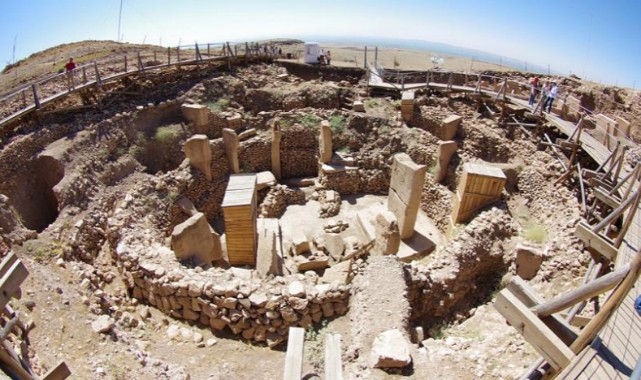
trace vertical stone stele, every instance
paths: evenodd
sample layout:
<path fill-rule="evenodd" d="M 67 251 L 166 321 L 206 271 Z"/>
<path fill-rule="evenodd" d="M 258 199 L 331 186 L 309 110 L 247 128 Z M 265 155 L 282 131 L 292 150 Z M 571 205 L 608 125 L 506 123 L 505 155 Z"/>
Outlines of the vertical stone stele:
<path fill-rule="evenodd" d="M 455 141 L 438 141 L 438 156 L 437 169 L 433 180 L 437 183 L 441 183 L 446 177 L 448 169 L 449 164 L 452 156 L 457 150 L 457 145 Z"/>
<path fill-rule="evenodd" d="M 189 160 L 190 165 L 201 171 L 210 182 L 212 178 L 211 169 L 211 158 L 212 154 L 209 140 L 205 134 L 201 134 L 194 135 L 186 141 L 183 148 L 186 156 Z"/>
<path fill-rule="evenodd" d="M 226 156 L 229 163 L 231 173 L 236 174 L 240 172 L 239 163 L 238 153 L 239 141 L 238 137 L 235 131 L 226 128 L 222 131 L 225 150 Z"/>
<path fill-rule="evenodd" d="M 320 126 L 320 136 L 319 140 L 320 158 L 320 162 L 324 164 L 328 164 L 331 162 L 333 154 L 332 139 L 332 133 L 330 123 L 326 120 L 322 120 Z"/>
<path fill-rule="evenodd" d="M 421 195 L 426 173 L 426 166 L 414 163 L 410 157 L 404 153 L 399 153 L 394 156 L 387 204 L 388 208 L 397 218 L 401 239 L 405 239 L 412 236 L 420 204 Z"/>

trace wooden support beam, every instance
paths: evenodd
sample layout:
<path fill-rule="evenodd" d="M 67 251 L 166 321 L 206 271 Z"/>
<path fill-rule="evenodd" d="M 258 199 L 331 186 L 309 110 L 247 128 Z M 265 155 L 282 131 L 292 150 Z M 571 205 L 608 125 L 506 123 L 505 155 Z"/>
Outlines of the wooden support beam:
<path fill-rule="evenodd" d="M 616 248 L 620 247 L 627 232 L 632 223 L 634 217 L 638 209 L 639 204 L 641 199 L 641 184 L 640 184 L 635 194 L 636 194 L 632 203 L 631 204 L 631 208 L 627 215 L 614 243 L 614 245 Z"/>
<path fill-rule="evenodd" d="M 584 182 L 582 175 L 582 169 L 580 163 L 577 163 L 577 174 L 579 181 L 580 192 L 581 198 L 581 204 L 583 212 L 584 217 L 585 216 L 587 212 L 587 207 L 586 194 Z"/>
<path fill-rule="evenodd" d="M 621 205 L 620 200 L 619 200 L 614 197 L 610 195 L 600 188 L 597 187 L 593 189 L 593 194 L 595 195 L 596 199 L 607 205 L 613 209 L 615 209 Z"/>
<path fill-rule="evenodd" d="M 284 380 L 300 380 L 302 375 L 304 341 L 305 329 L 298 327 L 290 327 L 289 332 L 285 365 L 284 370 Z"/>
<path fill-rule="evenodd" d="M 586 246 L 591 248 L 597 252 L 606 259 L 612 261 L 615 259 L 618 251 L 610 240 L 594 231 L 590 229 L 587 225 L 582 222 L 576 225 L 575 235 L 584 242 Z"/>
<path fill-rule="evenodd" d="M 630 264 L 628 263 L 617 270 L 588 283 L 567 293 L 561 295 L 551 300 L 533 307 L 531 309 L 533 313 L 540 317 L 545 317 L 561 311 L 579 302 L 593 298 L 613 288 L 621 282 L 623 278 L 627 275 L 630 269 Z"/>
<path fill-rule="evenodd" d="M 341 334 L 326 333 L 325 336 L 325 367 L 324 380 L 342 380 L 343 378 L 342 370 L 341 347 Z"/>
<path fill-rule="evenodd" d="M 36 85 L 35 83 L 31 85 L 34 99 L 35 108 L 38 109 L 41 107 Z"/>
<path fill-rule="evenodd" d="M 22 283 L 27 277 L 29 273 L 27 269 L 12 251 L 3 260 L 0 264 L 0 308 L 3 308 L 8 302 L 11 297 L 19 291 L 19 288 Z"/>
<path fill-rule="evenodd" d="M 583 328 L 584 327 L 591 321 L 592 317 L 581 316 L 577 315 L 572 316 L 572 318 L 569 318 L 570 314 L 568 313 L 560 313 L 560 316 L 568 320 L 571 325 L 579 328 Z"/>
<path fill-rule="evenodd" d="M 494 306 L 499 313 L 504 316 L 509 323 L 520 332 L 523 336 L 545 359 L 554 369 L 558 370 L 566 366 L 574 357 L 572 351 L 533 313 L 514 295 L 506 288 L 497 295 Z"/>
<path fill-rule="evenodd" d="M 4 343 L 0 343 L 0 361 L 16 376 L 21 380 L 35 380 L 35 377 L 27 370 L 23 367 L 16 353 L 9 347 L 7 347 Z"/>
<path fill-rule="evenodd" d="M 71 372 L 65 362 L 60 362 L 43 376 L 42 380 L 63 380 L 70 376 L 71 376 Z"/>
<path fill-rule="evenodd" d="M 573 343 L 570 348 L 576 354 L 583 350 L 587 345 L 591 343 L 605 325 L 612 314 L 618 307 L 633 287 L 638 279 L 641 272 L 641 252 L 638 250 L 631 262 L 630 269 L 627 275 L 615 289 L 599 311 L 592 319 Z"/>

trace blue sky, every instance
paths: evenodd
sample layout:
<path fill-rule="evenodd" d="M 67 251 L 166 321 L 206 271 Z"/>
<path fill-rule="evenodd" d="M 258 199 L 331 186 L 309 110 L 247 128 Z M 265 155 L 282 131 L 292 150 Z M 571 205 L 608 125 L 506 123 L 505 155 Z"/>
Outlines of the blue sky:
<path fill-rule="evenodd" d="M 343 1 L 327 0 L 316 2 L 300 0 L 291 1 L 265 0 L 215 1 L 195 0 L 166 1 L 158 0 L 123 0 L 121 39 L 125 42 L 171 45 L 200 43 L 309 35 L 401 38 L 432 41 L 481 50 L 544 66 L 550 65 L 553 70 L 567 74 L 571 72 L 595 81 L 637 88 L 641 86 L 641 0 L 584 1 L 574 0 L 541 0 L 535 1 L 509 0 L 431 0 L 409 1 L 395 0 Z M 15 38 L 15 60 L 25 58 L 30 54 L 58 44 L 89 39 L 117 40 L 120 0 L 0 0 L 3 16 L 0 25 L 0 67 L 12 62 Z"/>

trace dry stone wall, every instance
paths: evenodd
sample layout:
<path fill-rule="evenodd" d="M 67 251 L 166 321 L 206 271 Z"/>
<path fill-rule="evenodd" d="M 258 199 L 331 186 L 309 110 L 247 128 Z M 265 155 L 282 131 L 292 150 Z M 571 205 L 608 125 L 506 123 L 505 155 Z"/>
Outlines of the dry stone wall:
<path fill-rule="evenodd" d="M 508 268 L 511 261 L 509 254 L 512 250 L 504 243 L 514 235 L 517 229 L 508 213 L 498 208 L 493 208 L 482 213 L 466 226 L 453 240 L 431 255 L 426 263 L 412 263 L 406 267 L 410 283 L 408 297 L 412 306 L 411 320 L 427 329 L 451 318 L 456 318 L 458 313 L 464 313 L 479 304 L 485 302 L 490 293 L 497 287 L 501 278 Z"/>

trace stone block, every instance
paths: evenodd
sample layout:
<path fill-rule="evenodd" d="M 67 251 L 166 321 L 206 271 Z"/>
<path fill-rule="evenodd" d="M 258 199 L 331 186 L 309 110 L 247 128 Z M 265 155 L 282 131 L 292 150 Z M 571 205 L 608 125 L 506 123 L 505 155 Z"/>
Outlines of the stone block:
<path fill-rule="evenodd" d="M 325 248 L 330 256 L 336 261 L 340 261 L 342 257 L 345 250 L 345 244 L 342 238 L 339 234 L 333 233 L 325 233 L 324 236 L 325 244 Z"/>
<path fill-rule="evenodd" d="M 314 255 L 300 256 L 296 256 L 295 261 L 297 269 L 300 273 L 310 270 L 317 270 L 327 268 L 329 264 L 329 258 L 325 255 L 316 254 Z"/>
<path fill-rule="evenodd" d="M 376 215 L 374 224 L 377 238 L 371 251 L 371 255 L 381 255 L 396 254 L 399 249 L 401 240 L 398 223 L 395 215 L 390 211 L 385 210 Z"/>
<path fill-rule="evenodd" d="M 356 112 L 365 112 L 365 109 L 363 101 L 357 100 L 353 102 L 352 106 L 352 110 Z"/>
<path fill-rule="evenodd" d="M 363 245 L 367 245 L 373 242 L 376 238 L 376 231 L 374 225 L 372 224 L 371 217 L 370 213 L 363 211 L 358 211 L 355 220 L 356 227 L 358 231 L 362 241 Z"/>
<path fill-rule="evenodd" d="M 517 275 L 526 280 L 530 280 L 535 277 L 543 261 L 543 253 L 534 248 L 521 245 L 517 245 L 515 249 L 515 263 Z"/>
<path fill-rule="evenodd" d="M 177 259 L 182 260 L 194 257 L 198 259 L 203 263 L 210 264 L 215 258 L 214 252 L 215 248 L 215 244 L 210 227 L 203 213 L 198 212 L 182 223 L 174 227 L 171 239 L 171 244 Z"/>
<path fill-rule="evenodd" d="M 347 260 L 331 266 L 331 267 L 326 269 L 321 279 L 322 282 L 330 284 L 336 281 L 341 285 L 345 285 L 351 283 L 352 271 L 352 260 Z"/>
<path fill-rule="evenodd" d="M 190 165 L 203 172 L 208 181 L 212 179 L 211 170 L 211 158 L 212 156 L 210 142 L 206 135 L 201 134 L 194 135 L 186 141 L 183 147 L 186 156 L 189 160 Z"/>
<path fill-rule="evenodd" d="M 307 238 L 303 232 L 297 229 L 292 236 L 292 250 L 294 255 L 299 255 L 304 253 L 310 251 L 310 247 L 309 242 Z"/>
<path fill-rule="evenodd" d="M 249 138 L 257 135 L 257 132 L 255 128 L 250 128 L 240 133 L 238 136 L 240 141 L 244 140 L 249 139 Z"/>
<path fill-rule="evenodd" d="M 412 360 L 410 353 L 410 344 L 399 329 L 392 329 L 379 334 L 374 340 L 370 355 L 370 364 L 372 368 L 401 368 L 410 364 Z"/>
<path fill-rule="evenodd" d="M 458 131 L 458 128 L 462 121 L 462 117 L 457 115 L 450 115 L 442 121 L 441 128 L 441 136 L 440 136 L 442 140 L 452 140 L 456 135 Z"/>
<path fill-rule="evenodd" d="M 257 221 L 257 256 L 256 271 L 261 278 L 266 278 L 269 274 L 278 275 L 282 275 L 282 265 L 283 259 L 280 250 L 280 229 L 278 219 L 266 218 L 259 218 Z"/>
<path fill-rule="evenodd" d="M 227 127 L 235 131 L 236 131 L 241 127 L 242 121 L 242 117 L 239 113 L 234 113 L 233 115 L 226 118 L 227 123 Z"/>
<path fill-rule="evenodd" d="M 320 153 L 319 158 L 321 163 L 326 164 L 330 163 L 332 159 L 333 152 L 332 141 L 332 133 L 330 123 L 326 120 L 322 120 L 320 126 L 320 134 L 319 143 Z"/>
<path fill-rule="evenodd" d="M 451 141 L 438 141 L 438 156 L 437 169 L 435 175 L 434 181 L 437 183 L 441 183 L 446 177 L 448 169 L 449 164 L 452 156 L 457 150 L 457 145 L 455 141 L 449 140 Z"/>
<path fill-rule="evenodd" d="M 256 181 L 256 189 L 257 191 L 270 187 L 274 186 L 277 182 L 276 178 L 272 172 L 268 171 L 265 171 L 257 173 Z"/>

